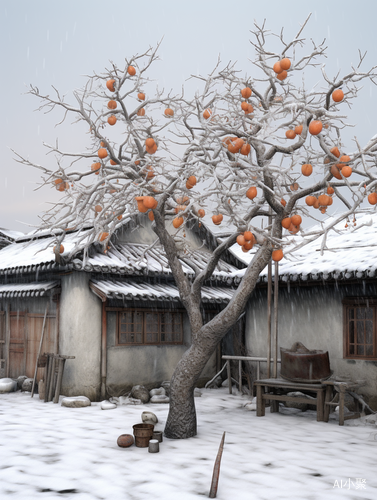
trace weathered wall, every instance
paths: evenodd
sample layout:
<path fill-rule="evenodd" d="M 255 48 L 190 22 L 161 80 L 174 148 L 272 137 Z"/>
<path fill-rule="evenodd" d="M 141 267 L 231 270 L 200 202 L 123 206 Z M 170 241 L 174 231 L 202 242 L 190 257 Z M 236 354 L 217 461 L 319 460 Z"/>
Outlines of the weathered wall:
<path fill-rule="evenodd" d="M 7 311 L 7 305 L 9 304 L 11 312 L 21 312 L 41 314 L 45 314 L 46 305 L 48 305 L 49 314 L 56 314 L 56 302 L 54 302 L 52 296 L 50 297 L 40 297 L 18 298 L 0 298 L 0 311 Z"/>
<path fill-rule="evenodd" d="M 107 312 L 107 388 L 109 395 L 117 396 L 126 393 L 135 385 L 140 384 L 150 388 L 158 386 L 162 381 L 170 380 L 176 366 L 183 354 L 189 346 L 191 341 L 191 334 L 187 316 L 184 320 L 184 341 L 182 345 L 134 346 L 116 346 L 116 312 Z M 213 355 L 202 372 L 201 379 L 199 382 L 210 379 L 215 373 L 215 363 L 217 358 Z"/>
<path fill-rule="evenodd" d="M 100 377 L 101 353 L 101 326 L 102 308 L 100 299 L 93 294 L 89 287 L 90 274 L 74 272 L 61 278 L 60 322 L 59 349 L 59 354 L 75 356 L 75 359 L 66 361 L 62 387 L 62 395 L 71 396 L 84 395 L 93 400 L 99 400 L 101 381 Z"/>
<path fill-rule="evenodd" d="M 309 349 L 328 350 L 330 359 L 330 366 L 336 376 L 350 376 L 353 380 L 362 379 L 367 379 L 367 385 L 360 392 L 376 398 L 377 405 L 377 361 L 353 360 L 343 359 L 343 310 L 342 299 L 348 296 L 377 296 L 377 287 L 374 283 L 357 285 L 318 286 L 314 287 L 302 286 L 279 287 L 278 334 L 279 359 L 280 357 L 280 347 L 290 348 L 294 342 L 300 341 Z M 255 356 L 267 356 L 267 289 L 256 289 L 247 306 L 246 337 L 246 344 L 249 351 Z M 262 377 L 266 375 L 266 363 L 261 365 Z"/>

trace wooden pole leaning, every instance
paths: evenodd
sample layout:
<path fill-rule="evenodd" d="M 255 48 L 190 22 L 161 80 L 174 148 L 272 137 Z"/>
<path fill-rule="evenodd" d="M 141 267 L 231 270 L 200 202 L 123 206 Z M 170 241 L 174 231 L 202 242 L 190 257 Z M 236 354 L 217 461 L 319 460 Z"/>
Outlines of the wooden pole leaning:
<path fill-rule="evenodd" d="M 44 318 L 42 328 L 41 337 L 38 351 L 36 361 L 34 376 L 33 381 L 32 389 L 31 393 L 31 397 L 35 396 L 34 395 L 35 386 L 37 374 L 38 367 L 38 363 L 41 352 L 43 341 L 45 328 L 47 315 L 48 311 L 48 303 L 46 306 Z"/>

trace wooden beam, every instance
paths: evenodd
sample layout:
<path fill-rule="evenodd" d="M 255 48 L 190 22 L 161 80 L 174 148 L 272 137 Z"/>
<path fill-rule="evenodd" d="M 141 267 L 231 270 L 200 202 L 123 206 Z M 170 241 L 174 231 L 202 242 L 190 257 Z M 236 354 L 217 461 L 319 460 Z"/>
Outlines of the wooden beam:
<path fill-rule="evenodd" d="M 277 378 L 277 370 L 278 348 L 278 299 L 279 277 L 279 263 L 275 261 L 274 272 L 275 279 L 274 284 L 274 327 L 273 331 L 274 341 L 274 351 L 273 372 L 273 378 Z"/>

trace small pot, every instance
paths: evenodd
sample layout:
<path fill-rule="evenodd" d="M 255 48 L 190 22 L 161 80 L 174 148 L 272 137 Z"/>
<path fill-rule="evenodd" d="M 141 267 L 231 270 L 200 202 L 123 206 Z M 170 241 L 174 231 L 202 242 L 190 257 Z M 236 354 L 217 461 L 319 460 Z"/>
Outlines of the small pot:
<path fill-rule="evenodd" d="M 150 439 L 152 439 L 153 435 L 153 433 L 154 425 L 150 424 L 136 424 L 134 425 L 133 426 L 133 431 L 135 438 L 135 446 L 138 447 L 148 447 Z"/>

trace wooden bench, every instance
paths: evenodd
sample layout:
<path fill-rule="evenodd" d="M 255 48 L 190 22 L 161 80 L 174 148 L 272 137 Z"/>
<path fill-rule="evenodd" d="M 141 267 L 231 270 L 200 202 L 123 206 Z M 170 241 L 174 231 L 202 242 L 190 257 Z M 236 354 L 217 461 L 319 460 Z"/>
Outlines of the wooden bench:
<path fill-rule="evenodd" d="M 323 383 L 326 387 L 326 391 L 324 409 L 324 421 L 328 423 L 331 408 L 339 407 L 339 425 L 342 426 L 345 420 L 359 418 L 361 409 L 359 402 L 352 393 L 366 383 L 364 381 L 360 382 L 328 380 L 324 380 Z M 345 394 L 348 393 L 353 397 L 356 405 L 357 411 L 351 414 L 347 415 L 344 414 L 345 406 Z"/>
<path fill-rule="evenodd" d="M 317 409 L 317 421 L 324 421 L 324 399 L 326 386 L 319 384 L 308 384 L 296 382 L 291 382 L 287 380 L 279 379 L 263 379 L 253 382 L 257 390 L 257 416 L 260 417 L 265 415 L 265 408 L 266 400 L 272 401 L 271 402 L 270 412 L 279 412 L 279 402 L 291 402 L 315 405 Z M 316 397 L 310 400 L 304 397 L 289 396 L 286 394 L 277 394 L 278 389 L 279 390 L 291 392 L 295 391 L 315 393 Z"/>

